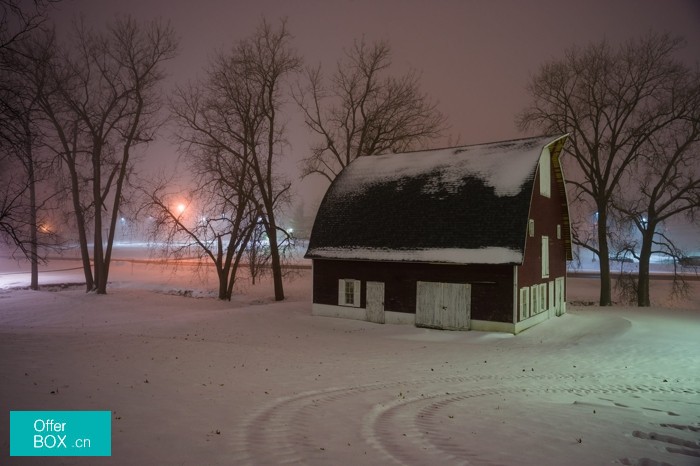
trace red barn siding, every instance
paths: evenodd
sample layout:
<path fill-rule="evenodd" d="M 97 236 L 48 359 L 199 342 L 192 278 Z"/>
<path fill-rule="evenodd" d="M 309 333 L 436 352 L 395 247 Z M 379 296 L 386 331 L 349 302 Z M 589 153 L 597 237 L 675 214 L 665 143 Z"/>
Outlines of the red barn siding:
<path fill-rule="evenodd" d="M 518 268 L 518 288 L 554 281 L 557 278 L 566 276 L 566 267 L 568 243 L 570 239 L 565 193 L 558 185 L 564 181 L 556 174 L 561 172 L 558 166 L 550 160 L 551 165 L 551 186 L 549 198 L 540 194 L 539 183 L 540 176 L 539 169 L 536 177 L 530 207 L 530 219 L 534 221 L 534 235 L 530 236 L 528 230 L 525 248 L 525 259 L 522 266 Z M 549 240 L 549 274 L 547 278 L 542 277 L 542 236 L 547 236 Z M 557 238 L 557 228 L 558 224 L 561 231 L 560 238 Z"/>
<path fill-rule="evenodd" d="M 361 307 L 366 307 L 366 281 L 377 281 L 385 283 L 385 310 L 389 311 L 416 314 L 416 281 L 426 281 L 452 283 L 471 283 L 471 319 L 500 322 L 513 322 L 513 265 L 458 265 L 357 261 L 341 261 L 315 259 L 313 263 L 313 302 L 319 304 L 338 305 L 337 287 L 339 278 L 362 280 Z"/>

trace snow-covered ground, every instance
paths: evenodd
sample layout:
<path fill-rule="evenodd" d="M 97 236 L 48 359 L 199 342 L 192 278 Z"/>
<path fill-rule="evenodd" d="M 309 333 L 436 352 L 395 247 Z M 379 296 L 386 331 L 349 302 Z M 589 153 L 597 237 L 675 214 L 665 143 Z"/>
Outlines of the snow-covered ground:
<path fill-rule="evenodd" d="M 210 465 L 294 463 L 298 464 L 657 465 L 700 465 L 700 282 L 693 282 L 689 300 L 667 300 L 668 281 L 654 282 L 653 296 L 662 306 L 644 310 L 619 306 L 609 308 L 569 305 L 569 313 L 539 325 L 517 336 L 480 332 L 451 332 L 310 316 L 310 271 L 303 270 L 286 282 L 287 301 L 274 303 L 269 280 L 254 286 L 242 278 L 232 303 L 211 299 L 213 284 L 192 279 L 192 267 L 184 266 L 175 271 L 157 265 L 120 261 L 114 262 L 108 296 L 86 295 L 81 287 L 44 286 L 41 292 L 13 288 L 29 279 L 10 261 L 0 261 L 0 464 L 163 464 Z M 112 456 L 108 458 L 9 458 L 9 410 L 112 410 Z M 80 282 L 77 262 L 55 261 L 44 268 L 57 271 L 42 274 L 41 284 Z M 596 301 L 596 279 L 569 279 L 569 302 Z"/>

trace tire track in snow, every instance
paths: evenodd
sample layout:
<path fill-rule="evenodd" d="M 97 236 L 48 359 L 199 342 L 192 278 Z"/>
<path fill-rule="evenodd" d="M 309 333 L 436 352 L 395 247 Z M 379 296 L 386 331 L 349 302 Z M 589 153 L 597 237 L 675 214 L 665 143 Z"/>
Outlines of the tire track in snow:
<path fill-rule="evenodd" d="M 467 401 L 472 398 L 521 394 L 562 394 L 607 396 L 617 394 L 648 394 L 679 395 L 683 398 L 700 396 L 700 390 L 695 383 L 658 386 L 649 384 L 646 380 L 636 383 L 604 384 L 599 382 L 599 374 L 557 374 L 539 375 L 524 373 L 511 376 L 458 376 L 379 383 L 347 387 L 337 387 L 305 392 L 276 400 L 252 414 L 234 441 L 237 464 L 283 464 L 298 463 L 313 464 L 327 462 L 332 452 L 324 452 L 324 437 L 343 435 L 357 443 L 358 437 L 364 445 L 354 447 L 371 451 L 373 460 L 379 463 L 411 464 L 426 464 L 436 462 L 455 464 L 479 464 L 478 455 L 463 448 L 458 440 L 452 441 L 440 434 L 442 418 L 435 418 L 453 404 Z M 365 407 L 365 412 L 358 412 L 358 406 Z M 678 415 L 672 411 L 665 411 L 670 416 Z M 679 399 L 681 403 L 690 401 Z"/>

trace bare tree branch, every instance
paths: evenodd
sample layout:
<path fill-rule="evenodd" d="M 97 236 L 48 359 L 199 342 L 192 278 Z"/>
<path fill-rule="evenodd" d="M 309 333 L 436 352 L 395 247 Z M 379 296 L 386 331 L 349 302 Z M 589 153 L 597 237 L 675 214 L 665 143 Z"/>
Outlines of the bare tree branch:
<path fill-rule="evenodd" d="M 332 181 L 342 169 L 357 157 L 373 155 L 389 152 L 401 152 L 422 147 L 441 136 L 446 128 L 444 116 L 437 110 L 437 105 L 421 92 L 419 76 L 413 71 L 401 76 L 387 76 L 391 63 L 390 47 L 387 43 L 379 42 L 369 45 L 362 40 L 355 42 L 326 84 L 320 67 L 306 69 L 306 84 L 297 86 L 294 97 L 304 114 L 306 125 L 317 137 L 317 141 L 311 148 L 311 155 L 304 159 L 302 170 L 304 177 L 314 173 Z"/>

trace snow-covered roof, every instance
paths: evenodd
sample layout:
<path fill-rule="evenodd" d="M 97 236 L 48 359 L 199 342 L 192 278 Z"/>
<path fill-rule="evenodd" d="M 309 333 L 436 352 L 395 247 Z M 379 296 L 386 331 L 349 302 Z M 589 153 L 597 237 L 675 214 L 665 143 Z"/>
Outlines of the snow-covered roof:
<path fill-rule="evenodd" d="M 465 179 L 475 177 L 483 181 L 486 186 L 493 187 L 496 196 L 507 196 L 517 194 L 523 185 L 532 174 L 533 163 L 537 163 L 542 147 L 527 140 L 491 144 L 395 154 L 390 154 L 359 158 L 348 167 L 344 176 L 339 178 L 334 188 L 337 195 L 354 194 L 368 186 L 431 174 L 430 183 L 423 188 L 426 193 L 437 193 L 441 189 L 453 191 L 463 184 Z"/>
<path fill-rule="evenodd" d="M 543 148 L 551 145 L 563 137 L 537 137 L 524 139 L 444 149 L 363 157 L 358 158 L 345 168 L 330 186 L 317 214 L 306 257 L 361 260 L 458 263 L 518 264 L 522 263 L 530 200 L 537 167 Z"/>

